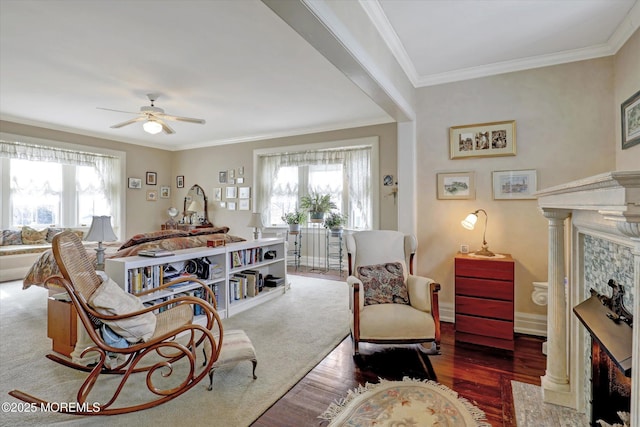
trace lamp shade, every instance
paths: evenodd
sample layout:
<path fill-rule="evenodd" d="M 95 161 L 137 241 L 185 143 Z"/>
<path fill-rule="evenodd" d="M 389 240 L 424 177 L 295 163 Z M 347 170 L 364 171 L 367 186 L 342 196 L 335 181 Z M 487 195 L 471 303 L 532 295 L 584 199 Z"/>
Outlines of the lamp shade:
<path fill-rule="evenodd" d="M 115 234 L 111 225 L 111 216 L 93 216 L 92 223 L 90 229 L 85 238 L 86 241 L 103 242 L 117 241 L 117 237 Z"/>
<path fill-rule="evenodd" d="M 162 125 L 156 121 L 152 120 L 151 120 L 144 122 L 143 127 L 144 131 L 150 134 L 154 135 L 160 133 L 162 130 Z"/>
<path fill-rule="evenodd" d="M 187 210 L 187 212 L 198 212 L 203 210 L 203 208 L 201 205 L 201 204 L 194 200 L 194 201 L 191 202 Z"/>
<path fill-rule="evenodd" d="M 477 221 L 478 217 L 476 213 L 470 213 L 461 223 L 463 227 L 469 230 L 473 230 Z"/>
<path fill-rule="evenodd" d="M 464 228 L 470 230 L 474 230 L 476 223 L 478 219 L 478 213 L 483 212 L 485 216 L 485 222 L 483 234 L 483 241 L 482 248 L 474 253 L 476 255 L 491 257 L 495 256 L 495 254 L 488 250 L 488 245 L 486 241 L 486 233 L 488 221 L 488 216 L 487 212 L 483 209 L 479 209 L 467 215 L 467 217 L 460 223 Z"/>
<path fill-rule="evenodd" d="M 252 227 L 260 229 L 264 228 L 264 224 L 262 220 L 262 216 L 261 213 L 252 213 L 252 215 L 249 222 L 248 227 Z"/>

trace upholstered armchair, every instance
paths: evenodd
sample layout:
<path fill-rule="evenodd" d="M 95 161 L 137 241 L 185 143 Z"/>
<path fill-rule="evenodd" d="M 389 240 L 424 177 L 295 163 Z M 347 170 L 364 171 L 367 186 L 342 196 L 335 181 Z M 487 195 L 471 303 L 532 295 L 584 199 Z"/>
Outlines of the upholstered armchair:
<path fill-rule="evenodd" d="M 347 282 L 350 288 L 350 310 L 352 314 L 350 323 L 354 355 L 359 354 L 358 346 L 360 342 L 388 344 L 403 343 L 420 343 L 435 342 L 438 353 L 440 345 L 440 325 L 437 293 L 440 289 L 440 284 L 429 278 L 413 275 L 413 259 L 417 246 L 416 237 L 396 231 L 384 230 L 355 232 L 346 237 L 349 276 Z"/>

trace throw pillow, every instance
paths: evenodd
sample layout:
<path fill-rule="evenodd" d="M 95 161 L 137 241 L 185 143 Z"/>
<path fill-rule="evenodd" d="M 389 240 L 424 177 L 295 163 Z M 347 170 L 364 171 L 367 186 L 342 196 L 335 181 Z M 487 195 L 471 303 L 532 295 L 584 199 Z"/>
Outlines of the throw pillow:
<path fill-rule="evenodd" d="M 44 229 L 40 231 L 34 229 L 28 226 L 24 226 L 22 229 L 22 240 L 23 244 L 29 245 L 36 244 L 43 244 L 47 243 L 46 239 L 47 237 L 48 229 Z"/>
<path fill-rule="evenodd" d="M 2 230 L 2 245 L 6 246 L 9 245 L 22 245 L 22 234 L 20 230 Z"/>
<path fill-rule="evenodd" d="M 189 232 L 178 230 L 162 230 L 160 231 L 137 234 L 133 236 L 118 249 L 119 250 L 125 249 L 139 244 L 159 240 L 170 238 L 179 237 L 185 237 L 189 236 Z"/>
<path fill-rule="evenodd" d="M 58 234 L 62 232 L 66 230 L 63 228 L 59 228 L 49 227 L 47 233 L 46 241 L 52 244 L 53 238 L 56 234 Z"/>
<path fill-rule="evenodd" d="M 134 295 L 127 293 L 115 282 L 111 279 L 104 280 L 97 290 L 93 293 L 88 302 L 95 310 L 102 314 L 111 315 L 120 315 L 134 312 L 145 308 L 140 299 Z M 103 320 L 115 333 L 124 338 L 131 343 L 135 343 L 141 341 L 148 341 L 153 335 L 156 325 L 156 318 L 152 311 L 129 318 L 118 320 Z"/>
<path fill-rule="evenodd" d="M 364 304 L 367 305 L 391 303 L 405 304 L 409 304 L 409 299 L 407 287 L 404 279 L 403 268 L 401 262 L 397 262 L 366 266 L 361 266 L 357 268 L 358 275 L 363 284 L 364 292 Z"/>

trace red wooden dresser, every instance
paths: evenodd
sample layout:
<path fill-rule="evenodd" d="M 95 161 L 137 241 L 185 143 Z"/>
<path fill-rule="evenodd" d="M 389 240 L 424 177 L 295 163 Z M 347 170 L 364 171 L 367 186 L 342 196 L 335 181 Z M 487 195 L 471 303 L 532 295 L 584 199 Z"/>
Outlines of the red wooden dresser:
<path fill-rule="evenodd" d="M 514 261 L 509 254 L 502 254 L 505 258 L 491 258 L 477 257 L 459 253 L 455 258 L 455 340 L 514 351 Z"/>

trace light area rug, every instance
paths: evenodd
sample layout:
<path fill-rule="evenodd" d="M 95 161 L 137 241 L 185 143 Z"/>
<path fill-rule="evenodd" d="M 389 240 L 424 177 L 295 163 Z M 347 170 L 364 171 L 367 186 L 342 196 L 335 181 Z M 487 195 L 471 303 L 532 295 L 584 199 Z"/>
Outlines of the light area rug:
<path fill-rule="evenodd" d="M 389 381 L 381 379 L 379 383 L 369 383 L 349 392 L 345 398 L 331 405 L 319 418 L 330 421 L 329 427 L 345 426 L 358 427 L 398 427 L 434 427 L 438 426 L 459 427 L 492 427 L 486 420 L 485 413 L 467 400 L 458 396 L 456 392 L 443 385 L 431 380 L 420 380 L 406 377 L 401 381 Z"/>
<path fill-rule="evenodd" d="M 586 415 L 578 412 L 570 408 L 543 402 L 541 387 L 512 380 L 511 382 L 513 399 L 517 425 L 519 427 L 538 427 L 542 426 L 557 427 L 585 427 L 589 426 Z"/>
<path fill-rule="evenodd" d="M 102 425 L 119 426 L 178 425 L 183 424 L 234 427 L 248 426 L 293 386 L 347 336 L 349 322 L 347 285 L 343 282 L 288 275 L 292 288 L 283 295 L 223 321 L 224 329 L 243 329 L 254 345 L 258 361 L 256 373 L 258 379 L 252 379 L 252 364 L 247 361 L 217 369 L 214 376 L 212 391 L 207 391 L 208 381 L 206 377 L 191 390 L 171 401 L 148 410 L 113 416 L 80 417 L 54 413 L 0 413 L 0 426 L 45 425 Z M 43 357 L 51 351 L 51 341 L 47 337 L 46 290 L 34 287 L 22 291 L 20 282 L 0 283 L 0 400 L 1 404 L 21 402 L 7 394 L 13 388 L 53 402 L 74 402 L 77 391 L 86 374 L 60 365 Z M 145 388 L 141 386 L 139 390 L 133 388 L 123 393 L 125 399 L 136 399 Z M 102 387 L 118 379 L 117 375 L 103 376 L 98 380 Z M 144 374 L 139 374 L 141 385 L 144 381 Z"/>

